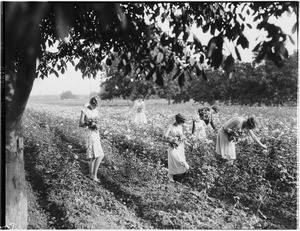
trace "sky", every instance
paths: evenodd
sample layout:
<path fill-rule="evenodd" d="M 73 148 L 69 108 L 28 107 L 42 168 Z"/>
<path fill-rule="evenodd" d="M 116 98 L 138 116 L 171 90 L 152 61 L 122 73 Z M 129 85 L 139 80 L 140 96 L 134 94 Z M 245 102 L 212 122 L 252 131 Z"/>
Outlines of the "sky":
<path fill-rule="evenodd" d="M 100 82 L 104 79 L 100 77 L 99 73 L 94 80 L 94 78 L 82 78 L 82 74 L 78 70 L 77 73 L 72 65 L 68 65 L 67 70 L 64 75 L 60 74 L 58 78 L 53 74 L 44 79 L 36 78 L 30 95 L 60 95 L 62 92 L 69 91 L 76 95 L 88 95 L 93 92 L 100 92 Z"/>
<path fill-rule="evenodd" d="M 60 74 L 59 79 L 53 74 L 42 80 L 42 79 L 37 78 L 34 83 L 31 95 L 58 95 L 65 91 L 70 90 L 73 94 L 78 95 L 88 95 L 93 92 L 100 92 L 100 81 L 104 81 L 100 73 L 94 78 L 89 79 L 87 78 L 83 79 L 80 71 L 76 72 L 74 67 L 72 65 L 68 65 L 68 68 L 64 75 Z M 297 50 L 297 43 L 298 39 L 297 37 L 298 31 L 293 36 L 291 32 L 293 26 L 297 19 L 296 15 L 291 15 L 285 14 L 282 19 L 276 20 L 274 18 L 274 24 L 281 27 L 284 32 L 292 36 L 294 41 L 295 41 L 296 45 L 292 45 L 291 43 L 287 43 L 287 49 L 291 55 L 296 48 Z M 249 30 L 245 30 L 245 35 L 249 41 L 249 49 L 239 49 L 241 56 L 243 61 L 247 62 L 251 62 L 252 58 L 252 50 L 257 42 L 256 38 L 258 37 L 262 38 L 265 33 L 261 31 L 256 31 L 247 29 Z M 200 29 L 195 29 L 195 28 L 191 30 L 197 37 L 201 38 L 202 44 L 207 44 L 212 35 L 204 35 Z M 233 46 L 227 42 L 224 47 L 231 51 L 235 54 Z M 255 28 L 256 26 L 249 17 L 245 19 Z"/>

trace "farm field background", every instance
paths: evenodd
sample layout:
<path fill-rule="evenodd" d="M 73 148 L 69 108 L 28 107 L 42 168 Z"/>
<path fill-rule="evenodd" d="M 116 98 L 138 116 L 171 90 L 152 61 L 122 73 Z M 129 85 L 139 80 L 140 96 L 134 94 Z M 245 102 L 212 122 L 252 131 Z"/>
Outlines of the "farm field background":
<path fill-rule="evenodd" d="M 75 100 L 46 99 L 30 98 L 23 119 L 25 142 L 24 156 L 29 196 L 29 229 L 63 228 L 92 229 L 233 229 L 295 229 L 297 225 L 297 110 L 292 107 L 263 107 L 229 106 L 221 105 L 220 118 L 221 123 L 236 115 L 247 117 L 253 115 L 259 118 L 262 127 L 254 133 L 269 147 L 266 153 L 261 148 L 246 137 L 237 144 L 238 158 L 234 166 L 223 164 L 214 153 L 216 133 L 208 129 L 208 137 L 212 142 L 198 144 L 190 137 L 192 118 L 196 116 L 196 111 L 203 105 L 190 103 L 168 105 L 164 100 L 145 100 L 148 124 L 141 127 L 133 125 L 131 121 L 133 115 L 132 102 L 123 100 L 101 101 L 99 109 L 101 123 L 100 136 L 105 155 L 98 172 L 100 183 L 89 181 L 88 174 L 88 163 L 85 157 L 84 130 L 78 126 L 81 107 L 87 102 L 87 98 Z M 162 134 L 178 112 L 184 114 L 187 118 L 185 129 L 187 139 L 185 145 L 187 161 L 191 167 L 187 178 L 181 183 L 169 183 L 167 177 L 167 145 L 162 142 Z"/>

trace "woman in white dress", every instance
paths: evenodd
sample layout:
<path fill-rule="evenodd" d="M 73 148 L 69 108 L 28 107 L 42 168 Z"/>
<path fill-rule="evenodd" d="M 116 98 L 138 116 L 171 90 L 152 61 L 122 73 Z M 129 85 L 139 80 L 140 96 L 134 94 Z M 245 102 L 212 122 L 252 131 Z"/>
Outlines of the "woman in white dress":
<path fill-rule="evenodd" d="M 81 110 L 81 114 L 80 119 L 79 126 L 87 128 L 86 131 L 86 136 L 87 158 L 89 159 L 90 177 L 93 181 L 99 182 L 99 179 L 97 178 L 97 174 L 99 167 L 100 164 L 104 156 L 104 154 L 100 141 L 99 130 L 99 114 L 97 109 L 98 105 L 98 101 L 96 97 L 92 97 L 89 101 Z"/>
<path fill-rule="evenodd" d="M 134 102 L 134 106 L 133 107 L 135 111 L 135 113 L 133 121 L 136 124 L 146 124 L 147 122 L 145 112 L 145 104 L 143 100 L 143 96 L 141 95 L 139 95 L 137 100 Z"/>
<path fill-rule="evenodd" d="M 204 121 L 202 119 L 198 110 L 198 117 L 197 119 L 193 119 L 192 131 L 192 135 L 194 135 L 195 140 L 204 141 L 206 140 L 206 125 Z"/>
<path fill-rule="evenodd" d="M 223 159 L 227 160 L 229 164 L 233 164 L 233 162 L 236 158 L 236 154 L 235 143 L 241 135 L 243 131 L 244 131 L 250 135 L 254 141 L 258 143 L 262 148 L 266 149 L 267 147 L 266 145 L 262 144 L 253 132 L 252 130 L 258 126 L 258 124 L 257 120 L 253 117 L 246 119 L 242 117 L 234 117 L 230 119 L 219 129 L 217 137 L 216 147 L 216 151 Z"/>
<path fill-rule="evenodd" d="M 179 175 L 186 173 L 189 168 L 189 166 L 186 160 L 185 152 L 184 147 L 184 142 L 183 129 L 182 124 L 184 124 L 185 120 L 185 119 L 182 115 L 178 114 L 175 117 L 175 122 L 169 126 L 164 135 L 165 141 L 168 142 L 169 146 L 168 151 L 168 176 L 170 181 L 172 182 L 177 181 L 177 180 L 180 176 Z"/>

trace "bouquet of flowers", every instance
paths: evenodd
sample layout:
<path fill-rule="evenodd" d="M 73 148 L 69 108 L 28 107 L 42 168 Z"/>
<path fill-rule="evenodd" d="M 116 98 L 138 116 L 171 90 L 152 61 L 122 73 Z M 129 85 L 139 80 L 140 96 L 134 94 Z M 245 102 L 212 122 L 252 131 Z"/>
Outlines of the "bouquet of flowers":
<path fill-rule="evenodd" d="M 228 130 L 226 131 L 228 135 L 229 141 L 236 142 L 239 140 L 242 134 L 242 130 L 240 129 L 234 129 L 228 128 L 230 129 L 226 129 Z"/>
<path fill-rule="evenodd" d="M 99 120 L 96 116 L 95 118 L 91 118 L 85 121 L 85 123 L 88 127 L 89 129 L 96 130 L 98 129 L 97 125 L 99 124 Z"/>
<path fill-rule="evenodd" d="M 180 143 L 182 143 L 184 141 L 183 136 L 178 134 L 179 135 L 171 136 L 169 138 L 169 144 L 171 148 L 175 148 L 176 149 Z"/>
<path fill-rule="evenodd" d="M 143 108 L 143 106 L 138 106 L 137 111 L 138 113 L 142 112 Z"/>

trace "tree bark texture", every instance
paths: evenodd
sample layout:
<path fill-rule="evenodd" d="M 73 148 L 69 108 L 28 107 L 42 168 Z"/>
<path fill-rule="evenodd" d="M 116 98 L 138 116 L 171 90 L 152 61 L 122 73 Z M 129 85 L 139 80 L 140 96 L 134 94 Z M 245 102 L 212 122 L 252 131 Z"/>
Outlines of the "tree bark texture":
<path fill-rule="evenodd" d="M 6 136 L 6 193 L 6 212 L 5 218 L 6 220 L 6 226 L 11 229 L 27 229 L 27 207 L 26 186 L 24 166 L 23 149 L 23 139 L 15 133 L 17 131 L 10 131 Z"/>
<path fill-rule="evenodd" d="M 11 71 L 7 68 L 5 71 L 5 92 L 6 90 L 5 107 L 6 144 L 5 163 L 6 163 L 5 170 L 6 183 L 5 198 L 5 225 L 13 229 L 27 229 L 27 205 L 26 186 L 23 153 L 23 135 L 21 129 L 21 121 L 33 84 L 36 74 L 35 59 L 34 55 L 30 55 L 22 50 L 19 50 L 18 57 L 18 68 L 17 73 Z"/>

